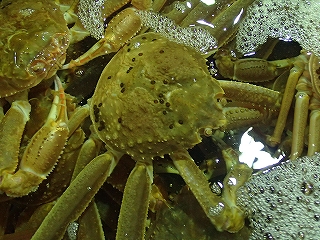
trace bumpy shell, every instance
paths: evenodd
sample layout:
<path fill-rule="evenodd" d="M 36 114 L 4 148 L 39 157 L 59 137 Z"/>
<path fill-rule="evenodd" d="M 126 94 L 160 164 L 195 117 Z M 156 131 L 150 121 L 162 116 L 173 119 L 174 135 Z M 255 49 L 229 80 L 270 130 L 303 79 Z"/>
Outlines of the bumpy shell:
<path fill-rule="evenodd" d="M 181 149 L 189 149 L 201 141 L 200 134 L 203 134 L 204 128 L 216 129 L 226 123 L 219 100 L 223 95 L 223 91 L 216 80 L 209 75 L 204 59 L 200 54 L 184 46 L 170 41 L 156 33 L 148 33 L 136 37 L 116 54 L 104 70 L 102 74 L 91 102 L 91 118 L 98 135 L 111 149 L 125 153 L 134 157 L 149 158 L 166 154 Z"/>
<path fill-rule="evenodd" d="M 69 43 L 69 31 L 63 15 L 58 6 L 51 1 L 47 0 L 30 2 L 28 1 L 17 0 L 15 1 L 2 1 L 0 5 L 0 51 L 1 55 L 0 60 L 0 97 L 8 96 L 20 91 L 30 88 L 36 85 L 44 79 L 51 77 L 65 60 L 65 53 Z"/>

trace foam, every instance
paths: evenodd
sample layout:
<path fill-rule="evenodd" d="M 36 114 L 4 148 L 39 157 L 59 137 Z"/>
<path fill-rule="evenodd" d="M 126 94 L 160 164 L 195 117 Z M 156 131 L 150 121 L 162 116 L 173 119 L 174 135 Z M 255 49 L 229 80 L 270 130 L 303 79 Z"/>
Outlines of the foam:
<path fill-rule="evenodd" d="M 208 31 L 196 26 L 188 27 L 184 28 L 176 25 L 172 20 L 157 13 L 151 11 L 147 11 L 137 10 L 136 13 L 141 17 L 142 23 L 145 27 L 151 28 L 151 30 L 156 32 L 162 35 L 170 40 L 190 47 L 201 53 L 207 53 L 217 48 L 217 41 Z M 89 31 L 92 36 L 98 40 L 103 38 L 104 32 L 104 20 L 101 12 L 105 0 L 80 0 L 78 7 L 78 16 L 85 29 Z"/>
<path fill-rule="evenodd" d="M 78 12 L 77 14 L 81 22 L 85 28 L 85 29 L 89 31 L 90 35 L 98 40 L 100 40 L 104 35 L 104 19 L 103 19 L 101 11 L 105 0 L 80 0 L 78 6 Z"/>
<path fill-rule="evenodd" d="M 237 50 L 242 53 L 245 54 L 255 51 L 259 46 L 266 42 L 268 37 L 275 38 L 279 38 L 285 40 L 293 40 L 298 42 L 305 49 L 314 52 L 319 58 L 320 54 L 320 45 L 319 41 L 320 23 L 319 18 L 320 6 L 320 2 L 315 0 L 310 1 L 302 0 L 265 0 L 261 1 L 255 0 L 252 5 L 248 7 L 246 16 L 240 25 L 236 40 L 237 44 Z"/>
<path fill-rule="evenodd" d="M 312 157 L 305 157 L 292 161 L 288 161 L 278 166 L 259 174 L 255 175 L 239 190 L 238 201 L 238 205 L 246 211 L 253 229 L 252 234 L 250 239 L 275 239 L 279 240 L 294 239 L 318 239 L 318 233 L 320 225 L 320 163 L 320 153 Z"/>
<path fill-rule="evenodd" d="M 157 13 L 150 11 L 137 11 L 141 18 L 144 26 L 149 27 L 153 31 L 158 33 L 162 35 L 171 41 L 188 46 L 204 54 L 209 52 L 217 48 L 217 41 L 208 31 L 196 26 L 186 27 L 181 27 L 175 24 L 172 20 Z"/>

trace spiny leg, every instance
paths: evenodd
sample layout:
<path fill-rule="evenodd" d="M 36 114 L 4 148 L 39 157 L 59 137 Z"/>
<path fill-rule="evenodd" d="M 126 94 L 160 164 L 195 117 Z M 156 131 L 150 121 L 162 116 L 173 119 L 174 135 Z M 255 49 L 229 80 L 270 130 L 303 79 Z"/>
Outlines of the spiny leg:
<path fill-rule="evenodd" d="M 232 167 L 226 178 L 227 183 L 225 196 L 221 198 L 213 193 L 210 188 L 207 180 L 204 175 L 187 152 L 188 151 L 184 151 L 171 154 L 170 155 L 177 169 L 179 170 L 180 174 L 187 184 L 200 204 L 205 213 L 217 230 L 221 231 L 226 230 L 230 232 L 235 232 L 240 230 L 244 224 L 244 214 L 235 204 L 235 196 L 231 193 L 241 185 L 251 174 L 251 169 L 244 164 L 233 166 L 235 164 L 228 164 Z M 233 186 L 227 182 L 232 177 L 243 180 Z"/>
<path fill-rule="evenodd" d="M 66 104 L 65 95 L 60 80 L 56 77 L 55 82 L 57 94 L 54 98 L 52 106 L 49 115 L 45 124 L 31 139 L 24 152 L 17 173 L 13 171 L 3 174 L 0 188 L 9 196 L 17 197 L 26 195 L 30 192 L 36 190 L 38 186 L 47 176 L 52 170 L 66 142 L 68 135 Z"/>
<path fill-rule="evenodd" d="M 266 88 L 259 86 L 251 85 L 253 84 L 239 82 L 222 80 L 218 80 L 219 84 L 223 88 L 225 93 L 224 97 L 231 101 L 224 106 L 223 111 L 227 119 L 227 123 L 224 129 L 230 129 L 241 126 L 249 126 L 270 120 L 273 116 L 278 114 L 280 104 L 281 96 L 279 92 Z"/>
<path fill-rule="evenodd" d="M 52 239 L 53 240 L 62 238 L 69 223 L 75 221 L 87 207 L 96 193 L 109 175 L 110 175 L 121 156 L 120 154 L 107 152 L 95 158 L 81 171 L 62 195 L 54 206 L 32 238 L 32 240 Z"/>
<path fill-rule="evenodd" d="M 17 95 L 13 96 L 16 100 L 12 102 L 10 109 L 6 113 L 2 119 L 0 123 L 0 150 L 1 154 L 0 159 L 0 190 L 4 192 L 3 184 L 3 180 L 4 176 L 14 173 L 18 163 L 18 156 L 20 145 L 21 140 L 26 123 L 29 119 L 29 115 L 31 110 L 31 107 L 28 101 L 27 92 L 22 92 Z"/>
<path fill-rule="evenodd" d="M 138 14 L 135 13 L 136 9 L 148 9 L 152 6 L 152 1 L 148 0 L 133 0 L 132 5 L 136 8 L 127 8 L 122 11 L 117 15 L 108 23 L 107 27 L 104 32 L 104 36 L 93 46 L 84 54 L 76 59 L 67 64 L 62 67 L 65 69 L 83 65 L 93 59 L 100 56 L 114 52 L 118 51 L 122 46 L 134 36 L 135 36 L 142 26 L 141 20 Z M 115 11 L 122 7 L 124 5 L 130 1 L 128 0 L 121 1 L 117 1 L 105 2 L 105 6 L 98 10 L 97 10 L 102 16 L 100 17 L 105 18 Z M 91 20 L 84 18 L 80 13 L 80 18 L 83 18 L 82 22 L 86 25 L 86 22 Z M 87 9 L 79 9 L 85 13 Z M 84 4 L 83 6 L 88 6 L 88 4 Z M 91 30 L 88 26 L 89 32 Z M 97 31 L 95 29 L 91 31 Z"/>
<path fill-rule="evenodd" d="M 144 239 L 145 230 L 149 203 L 149 198 L 151 190 L 151 186 L 153 179 L 153 171 L 152 160 L 148 161 L 137 161 L 136 165 L 130 174 L 126 184 L 125 188 L 118 221 L 118 226 L 116 238 L 117 240 L 134 239 Z"/>

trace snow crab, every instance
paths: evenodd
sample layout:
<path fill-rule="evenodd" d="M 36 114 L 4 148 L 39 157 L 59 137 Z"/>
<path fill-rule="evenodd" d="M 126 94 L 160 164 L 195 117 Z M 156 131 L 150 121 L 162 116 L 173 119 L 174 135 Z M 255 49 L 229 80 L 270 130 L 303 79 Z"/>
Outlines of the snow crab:
<path fill-rule="evenodd" d="M 126 183 L 119 217 L 117 239 L 125 239 L 129 236 L 135 239 L 142 239 L 144 235 L 153 173 L 153 158 L 167 154 L 171 157 L 175 166 L 197 199 L 207 216 L 218 230 L 237 231 L 242 228 L 244 221 L 243 212 L 236 206 L 234 193 L 251 174 L 251 170 L 246 164 L 239 164 L 231 155 L 228 165 L 229 174 L 226 178 L 224 195 L 220 198 L 212 192 L 205 177 L 186 150 L 201 142 L 201 135 L 211 135 L 215 129 L 223 128 L 237 121 L 241 124 L 259 122 L 277 110 L 276 104 L 280 97 L 278 92 L 264 88 L 242 83 L 228 83 L 213 79 L 207 69 L 203 56 L 190 48 L 171 41 L 159 34 L 150 32 L 134 38 L 113 57 L 104 70 L 90 102 L 90 115 L 96 135 L 106 144 L 107 152 L 95 158 L 81 171 L 58 201 L 32 239 L 48 239 L 59 238 L 59 234 L 63 234 L 68 223 L 75 220 L 85 208 L 100 186 L 112 172 L 120 157 L 124 154 L 130 155 L 137 162 Z M 252 101 L 251 105 L 247 102 L 245 107 L 225 107 L 224 94 L 234 92 L 233 87 L 239 88 L 242 96 L 234 97 L 239 102 Z M 61 223 L 51 232 L 45 230 L 58 215 Z M 233 184 L 228 180 L 235 177 L 238 182 Z"/>
<path fill-rule="evenodd" d="M 64 232 L 67 224 L 77 218 L 83 211 L 101 185 L 110 174 L 122 155 L 127 154 L 133 157 L 137 163 L 126 184 L 119 220 L 117 239 L 126 239 L 129 235 L 134 239 L 143 239 L 153 173 L 152 159 L 156 156 L 170 155 L 176 167 L 194 194 L 208 217 L 218 230 L 226 230 L 232 232 L 239 230 L 244 225 L 244 214 L 235 203 L 235 192 L 251 174 L 250 168 L 243 164 L 238 164 L 231 156 L 229 161 L 224 193 L 221 197 L 215 195 L 209 187 L 206 179 L 186 151 L 201 141 L 201 135 L 211 135 L 215 129 L 232 127 L 234 123 L 243 124 L 259 122 L 277 114 L 281 97 L 278 92 L 247 84 L 213 80 L 207 71 L 203 57 L 190 48 L 171 41 L 156 33 L 148 33 L 132 39 L 110 62 L 103 73 L 90 104 L 90 115 L 96 134 L 107 146 L 108 152 L 93 159 L 75 179 L 59 200 L 32 239 L 56 239 Z M 65 50 L 72 39 L 65 20 L 61 20 L 63 40 L 55 45 L 51 45 L 56 53 L 56 47 L 63 47 L 58 51 L 61 56 L 57 57 L 49 51 L 49 57 L 59 61 L 52 62 L 48 67 L 44 67 L 42 58 L 31 61 L 32 71 L 45 70 L 45 75 L 35 78 L 40 81 L 53 75 L 59 66 L 64 62 Z M 63 89 L 56 78 L 59 93 L 53 104 L 53 109 L 60 109 L 61 114 L 56 113 L 50 114 L 49 121 L 55 115 L 62 115 L 52 122 L 58 127 L 53 130 L 46 130 L 46 136 L 53 132 L 59 136 L 59 149 L 62 149 L 68 134 Z M 112 51 L 116 51 L 134 35 L 136 30 L 129 29 L 129 35 L 124 28 L 119 33 L 118 23 L 129 21 L 128 18 L 118 18 L 110 24 L 105 33 L 108 44 Z M 130 15 L 135 17 L 135 10 L 129 9 L 122 16 Z M 18 90 L 18 92 L 31 87 L 33 83 Z M 58 156 L 49 163 L 52 168 Z M 236 1 L 241 4 L 249 3 L 253 1 Z M 232 104 L 227 103 L 224 98 L 232 99 Z M 74 66 L 85 63 L 80 60 Z M 47 56 L 47 53 L 42 53 L 38 56 Z M 20 125 L 25 125 L 26 117 Z M 52 9 L 56 11 L 56 7 L 51 4 Z M 93 59 L 91 54 L 86 60 Z M 57 132 L 63 129 L 63 135 Z M 230 179 L 237 179 L 236 184 Z M 38 149 L 44 148 L 40 143 Z M 30 10 L 23 13 L 29 15 Z M 72 67 L 72 63 L 64 68 Z M 52 222 L 58 223 L 52 227 Z M 24 65 L 23 69 L 29 69 Z M 104 49 L 98 46 L 99 50 Z"/>
<path fill-rule="evenodd" d="M 67 125 L 68 120 L 66 115 L 64 95 L 62 86 L 56 78 L 56 83 L 60 92 L 54 101 L 52 109 L 44 128 L 35 135 L 23 157 L 17 172 L 15 170 L 18 160 L 18 149 L 25 125 L 29 118 L 30 106 L 28 102 L 27 91 L 41 82 L 53 77 L 64 62 L 66 57 L 66 52 L 71 42 L 79 41 L 90 34 L 85 30 L 73 12 L 76 5 L 69 1 L 60 1 L 56 2 L 45 0 L 34 4 L 27 1 L 1 1 L 0 18 L 2 24 L 0 28 L 0 50 L 2 54 L 0 61 L 0 98 L 6 98 L 12 105 L 1 122 L 1 149 L 9 154 L 1 156 L 0 191 L 12 197 L 23 196 L 36 189 L 38 185 L 52 170 L 66 142 L 69 131 Z M 31 154 L 40 155 L 40 159 L 47 158 L 47 154 L 53 156 L 44 162 Z M 76 22 L 70 30 L 67 23 Z M 115 20 L 115 25 L 121 20 Z M 5 105 L 5 99 L 1 100 Z M 39 165 L 33 163 L 37 161 Z"/>
<path fill-rule="evenodd" d="M 320 151 L 320 140 L 317 133 L 320 125 L 319 114 L 319 101 L 320 97 L 319 90 L 319 60 L 313 53 L 302 50 L 300 55 L 289 59 L 270 61 L 255 58 L 247 59 L 237 59 L 227 55 L 222 54 L 218 55 L 216 60 L 217 66 L 224 77 L 235 80 L 247 82 L 254 76 L 259 81 L 264 82 L 274 79 L 286 70 L 290 70 L 283 96 L 280 112 L 277 121 L 273 134 L 267 137 L 267 141 L 270 146 L 276 146 L 280 144 L 283 132 L 286 126 L 288 116 L 294 97 L 296 98 L 295 102 L 294 117 L 292 135 L 291 159 L 295 159 L 301 156 L 306 141 L 308 146 L 307 156 L 311 156 Z M 305 133 L 309 114 L 310 116 L 309 127 Z M 305 140 L 306 133 L 308 136 L 308 141 Z M 269 73 L 265 72 L 268 68 Z"/>

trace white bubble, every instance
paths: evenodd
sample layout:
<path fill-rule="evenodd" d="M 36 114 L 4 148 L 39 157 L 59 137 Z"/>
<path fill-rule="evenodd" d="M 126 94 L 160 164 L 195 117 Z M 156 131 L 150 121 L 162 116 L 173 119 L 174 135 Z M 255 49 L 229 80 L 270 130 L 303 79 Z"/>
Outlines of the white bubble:
<path fill-rule="evenodd" d="M 215 38 L 207 31 L 201 28 L 196 26 L 183 28 L 175 24 L 172 20 L 152 11 L 137 11 L 142 20 L 143 25 L 150 28 L 151 30 L 160 34 L 172 41 L 191 47 L 197 51 L 202 53 L 206 53 L 216 48 L 217 46 L 217 42 Z"/>
<path fill-rule="evenodd" d="M 215 206 L 213 206 L 209 208 L 209 215 L 215 217 L 213 216 L 217 216 L 220 215 L 223 210 L 224 206 L 222 203 L 219 203 Z"/>
<path fill-rule="evenodd" d="M 79 223 L 75 222 L 71 222 L 68 226 L 67 229 L 67 233 L 70 240 L 75 240 L 77 239 L 77 235 L 79 226 Z"/>
<path fill-rule="evenodd" d="M 320 180 L 318 175 L 320 171 L 320 153 L 312 157 L 305 157 L 292 161 L 288 161 L 252 177 L 244 186 L 239 189 L 237 203 L 247 214 L 253 228 L 252 234 L 250 239 L 263 239 L 268 232 L 277 239 L 283 240 L 288 239 L 295 239 L 303 233 L 304 239 L 310 239 L 317 235 L 320 218 L 319 216 L 320 210 L 320 204 L 316 204 L 319 200 L 320 188 L 314 186 L 319 186 Z M 272 219 L 267 217 L 272 215 Z"/>
<path fill-rule="evenodd" d="M 320 1 L 282 0 L 283 1 L 274 0 L 265 0 L 261 1 L 256 0 L 249 8 L 248 6 L 247 14 L 243 21 L 241 22 L 237 36 L 237 50 L 244 54 L 256 50 L 256 48 L 266 42 L 268 37 L 290 40 L 289 39 L 299 42 L 302 48 L 315 53 L 315 55 L 320 56 L 320 46 L 319 39 L 320 22 L 318 14 L 320 10 Z M 247 38 L 246 42 L 243 38 Z"/>
<path fill-rule="evenodd" d="M 78 12 L 77 14 L 81 22 L 85 28 L 85 29 L 89 31 L 92 37 L 96 38 L 98 40 L 104 37 L 104 20 L 101 13 L 102 8 L 105 0 L 80 0 L 78 6 Z"/>

